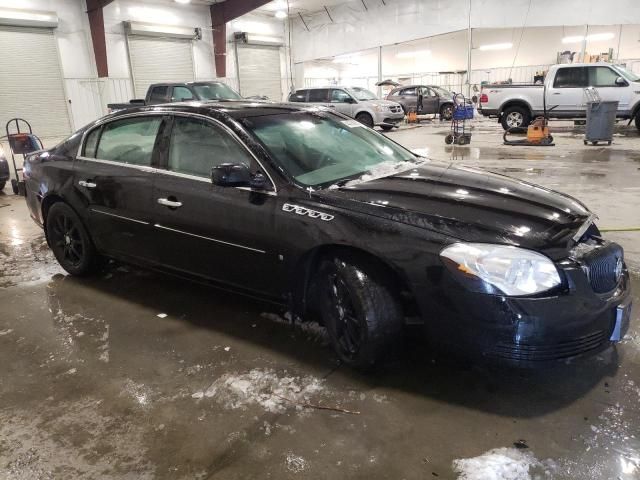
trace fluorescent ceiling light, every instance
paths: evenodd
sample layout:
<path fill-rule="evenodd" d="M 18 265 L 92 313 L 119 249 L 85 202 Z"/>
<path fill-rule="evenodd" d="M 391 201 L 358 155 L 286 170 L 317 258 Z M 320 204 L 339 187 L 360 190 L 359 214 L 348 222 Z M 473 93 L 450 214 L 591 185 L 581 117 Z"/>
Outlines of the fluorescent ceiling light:
<path fill-rule="evenodd" d="M 562 39 L 562 44 L 578 43 L 584 41 L 585 39 L 588 41 L 601 41 L 613 39 L 616 35 L 612 33 L 598 33 L 596 34 L 592 34 L 585 36 L 587 37 L 581 35 L 577 36 L 569 36 Z"/>
<path fill-rule="evenodd" d="M 479 47 L 479 50 L 483 51 L 498 50 L 505 50 L 510 49 L 514 46 L 513 45 L 512 43 L 496 43 L 498 44 L 493 44 L 483 45 Z"/>
<path fill-rule="evenodd" d="M 400 52 L 395 55 L 398 58 L 411 58 L 423 56 L 427 56 L 431 55 L 431 51 L 429 50 L 418 50 L 416 51 L 410 51 Z"/>
<path fill-rule="evenodd" d="M 361 54 L 357 53 L 353 53 L 355 54 L 350 54 L 337 56 L 333 59 L 333 63 L 351 63 Z"/>
<path fill-rule="evenodd" d="M 187 4 L 190 3 L 191 0 L 173 0 L 177 3 L 183 4 Z"/>
<path fill-rule="evenodd" d="M 287 17 L 287 13 L 286 12 L 282 10 L 279 10 L 275 12 L 275 17 L 281 19 L 283 19 Z"/>

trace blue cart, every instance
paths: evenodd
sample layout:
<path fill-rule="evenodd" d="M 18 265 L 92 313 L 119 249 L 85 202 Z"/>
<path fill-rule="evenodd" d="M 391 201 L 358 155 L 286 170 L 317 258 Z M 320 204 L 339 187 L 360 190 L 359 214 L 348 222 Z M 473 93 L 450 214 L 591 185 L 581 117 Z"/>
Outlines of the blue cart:
<path fill-rule="evenodd" d="M 465 145 L 470 143 L 471 133 L 467 132 L 466 125 L 467 120 L 473 119 L 474 115 L 474 106 L 469 104 L 463 94 L 454 94 L 453 99 L 454 107 L 451 124 L 451 131 L 445 138 L 445 143 L 449 145 L 455 143 L 458 145 Z"/>

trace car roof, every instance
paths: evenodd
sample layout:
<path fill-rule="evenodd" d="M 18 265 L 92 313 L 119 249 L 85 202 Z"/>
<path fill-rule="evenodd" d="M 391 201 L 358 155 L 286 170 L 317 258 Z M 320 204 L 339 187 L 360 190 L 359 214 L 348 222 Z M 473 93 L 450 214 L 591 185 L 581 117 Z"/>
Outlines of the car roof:
<path fill-rule="evenodd" d="M 199 85 L 211 83 L 226 84 L 225 82 L 214 80 L 208 81 L 199 81 L 177 82 L 161 82 L 155 83 L 150 85 L 150 87 L 163 86 L 174 86 L 195 85 Z"/>
<path fill-rule="evenodd" d="M 141 112 L 154 112 L 161 111 L 172 112 L 195 113 L 204 115 L 208 115 L 214 112 L 220 112 L 234 118 L 239 118 L 297 112 L 300 111 L 311 111 L 318 108 L 316 107 L 290 103 L 281 103 L 261 101 L 235 100 L 226 100 L 224 101 L 199 101 L 179 102 L 136 107 L 120 110 L 110 115 L 109 118 L 117 118 L 118 116 Z"/>

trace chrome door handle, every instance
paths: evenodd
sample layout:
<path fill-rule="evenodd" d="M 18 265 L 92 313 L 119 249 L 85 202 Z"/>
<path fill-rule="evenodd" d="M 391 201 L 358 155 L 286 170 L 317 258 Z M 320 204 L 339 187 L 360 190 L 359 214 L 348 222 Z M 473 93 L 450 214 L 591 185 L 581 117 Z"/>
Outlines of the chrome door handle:
<path fill-rule="evenodd" d="M 172 208 L 178 208 L 182 206 L 182 202 L 177 201 L 173 201 L 165 198 L 158 198 L 157 201 L 158 204 Z"/>
<path fill-rule="evenodd" d="M 551 94 L 555 95 L 559 95 L 562 93 L 560 92 L 554 92 Z"/>
<path fill-rule="evenodd" d="M 97 184 L 89 181 L 87 181 L 82 180 L 78 182 L 79 185 L 86 188 L 92 189 L 97 187 Z"/>

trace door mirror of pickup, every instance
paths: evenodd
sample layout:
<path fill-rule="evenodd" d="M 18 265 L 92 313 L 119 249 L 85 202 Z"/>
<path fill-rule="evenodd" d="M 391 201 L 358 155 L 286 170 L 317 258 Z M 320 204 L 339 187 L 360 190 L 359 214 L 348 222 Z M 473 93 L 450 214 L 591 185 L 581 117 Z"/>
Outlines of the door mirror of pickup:
<path fill-rule="evenodd" d="M 628 84 L 626 80 L 622 77 L 617 77 L 615 81 L 615 84 L 618 86 L 628 86 Z"/>
<path fill-rule="evenodd" d="M 226 187 L 249 186 L 251 182 L 252 177 L 248 167 L 242 164 L 225 163 L 212 168 L 211 175 L 211 180 L 214 185 Z"/>

